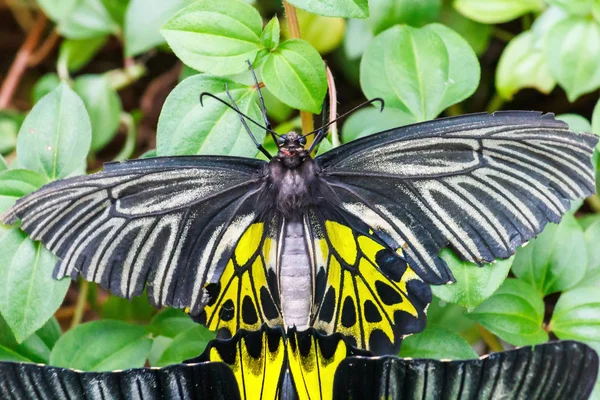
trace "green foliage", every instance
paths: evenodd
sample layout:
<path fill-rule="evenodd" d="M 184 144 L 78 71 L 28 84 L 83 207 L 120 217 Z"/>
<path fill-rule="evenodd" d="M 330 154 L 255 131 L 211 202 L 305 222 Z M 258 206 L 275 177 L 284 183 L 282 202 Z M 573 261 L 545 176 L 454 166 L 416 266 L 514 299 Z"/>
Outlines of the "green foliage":
<path fill-rule="evenodd" d="M 454 7 L 466 16 L 476 21 L 484 23 L 500 23 L 509 21 L 530 12 L 538 12 L 542 10 L 544 6 L 543 0 L 488 0 L 484 1 L 476 0 L 455 0 Z"/>
<path fill-rule="evenodd" d="M 368 0 L 292 0 L 288 2 L 297 7 L 318 15 L 333 17 L 360 18 L 366 18 L 369 14 Z"/>
<path fill-rule="evenodd" d="M 400 353 L 401 357 L 417 358 L 446 359 L 454 360 L 477 358 L 477 354 L 467 342 L 459 335 L 447 329 L 430 325 L 421 333 L 417 335 L 412 335 L 404 339 L 402 345 Z"/>
<path fill-rule="evenodd" d="M 60 47 L 59 56 L 57 61 L 58 69 L 65 69 L 69 72 L 76 72 L 89 63 L 93 57 L 97 54 L 107 41 L 107 35 L 83 39 L 68 39 L 62 42 Z"/>

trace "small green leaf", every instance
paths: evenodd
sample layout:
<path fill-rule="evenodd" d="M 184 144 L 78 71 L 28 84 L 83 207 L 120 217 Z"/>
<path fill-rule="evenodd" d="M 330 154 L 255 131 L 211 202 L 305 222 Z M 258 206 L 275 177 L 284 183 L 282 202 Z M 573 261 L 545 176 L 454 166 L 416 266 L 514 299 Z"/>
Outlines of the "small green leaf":
<path fill-rule="evenodd" d="M 299 8 L 315 14 L 330 17 L 355 18 L 365 18 L 369 16 L 369 11 L 368 0 L 289 0 L 289 3 Z"/>
<path fill-rule="evenodd" d="M 123 110 L 119 96 L 116 91 L 109 84 L 106 78 L 102 75 L 82 75 L 77 78 L 74 83 L 73 88 L 83 101 L 89 116 L 92 128 L 92 134 L 91 149 L 96 152 L 106 146 L 114 137 L 119 127 L 121 114 Z"/>
<path fill-rule="evenodd" d="M 343 41 L 343 47 L 345 55 L 348 59 L 355 60 L 359 59 L 367 49 L 374 36 L 366 20 L 353 19 L 348 20 Z"/>
<path fill-rule="evenodd" d="M 158 122 L 157 139 L 157 155 L 161 156 L 207 154 L 230 155 L 253 157 L 258 152 L 242 125 L 238 115 L 232 110 L 215 100 L 208 97 L 203 97 L 203 106 L 198 99 L 200 93 L 207 92 L 214 94 L 225 100 L 230 101 L 225 94 L 226 83 L 241 111 L 257 121 L 261 119 L 261 113 L 257 101 L 257 92 L 254 88 L 233 82 L 223 78 L 207 75 L 196 75 L 186 79 L 175 88 L 168 97 L 164 105 Z M 259 142 L 264 141 L 265 131 L 253 125 L 249 127 Z"/>
<path fill-rule="evenodd" d="M 60 66 L 65 66 L 69 72 L 75 72 L 87 65 L 90 61 L 104 46 L 109 36 L 99 36 L 97 37 L 82 39 L 70 39 L 64 40 L 61 44 L 57 64 Z"/>
<path fill-rule="evenodd" d="M 147 326 L 147 330 L 156 336 L 162 336 L 170 338 L 174 338 L 179 334 L 190 328 L 197 326 L 197 325 L 190 317 L 190 316 L 181 310 L 170 308 L 168 308 L 155 315 Z"/>
<path fill-rule="evenodd" d="M 280 37 L 280 27 L 278 18 L 275 15 L 271 20 L 265 27 L 260 37 L 260 40 L 263 46 L 270 50 L 274 50 L 278 46 Z"/>
<path fill-rule="evenodd" d="M 6 154 L 11 152 L 15 149 L 17 142 L 17 138 L 18 132 L 25 118 L 24 114 L 7 110 L 0 110 L 0 154 Z"/>
<path fill-rule="evenodd" d="M 567 340 L 577 340 L 600 346 L 600 292 L 597 287 L 584 287 L 562 293 L 556 305 L 548 328 L 557 335 L 560 339 Z"/>
<path fill-rule="evenodd" d="M 48 363 L 51 350 L 61 334 L 61 330 L 57 320 L 53 317 L 48 320 L 39 330 L 32 334 L 25 340 L 19 344 L 16 340 L 9 326 L 0 314 L 0 360 L 11 361 L 3 358 L 3 349 L 8 352 L 5 356 L 10 356 L 15 354 L 22 358 L 32 362 L 43 363 Z"/>
<path fill-rule="evenodd" d="M 8 348 L 2 345 L 0 345 L 0 360 L 2 361 L 21 362 L 33 362 L 33 360 L 31 360 Z"/>
<path fill-rule="evenodd" d="M 402 346 L 400 352 L 400 357 L 419 359 L 423 358 L 428 359 L 461 360 L 478 358 L 477 354 L 469 344 L 459 335 L 449 330 L 439 327 L 428 325 L 423 332 L 406 337 L 402 342 Z"/>
<path fill-rule="evenodd" d="M 396 26 L 379 35 L 372 41 L 363 57 L 360 68 L 361 86 L 367 98 L 381 97 L 386 101 L 386 106 L 396 108 L 413 115 L 418 122 L 433 119 L 446 108 L 470 96 L 475 90 L 479 82 L 480 72 L 478 60 L 468 43 L 453 30 L 438 24 L 433 24 L 419 29 L 406 26 Z"/>
<path fill-rule="evenodd" d="M 228 75 L 240 72 L 247 68 L 246 60 L 252 60 L 261 48 L 260 37 L 262 29 L 262 20 L 258 11 L 251 6 L 238 0 L 230 0 L 226 2 L 219 0 L 200 0 L 180 11 L 163 26 L 161 32 L 177 56 L 187 65 L 197 70 L 222 75 Z"/>
<path fill-rule="evenodd" d="M 549 336 L 542 328 L 544 313 L 544 303 L 541 296 L 534 287 L 523 281 L 515 279 L 507 279 L 493 295 L 467 316 L 475 321 L 505 341 L 517 346 L 532 345 L 546 342 Z"/>
<path fill-rule="evenodd" d="M 369 0 L 370 16 L 367 21 L 375 34 L 380 33 L 393 26 L 401 24 L 406 24 L 411 26 L 418 27 L 437 21 L 439 17 L 442 5 L 442 0 L 421 0 L 417 1 L 411 0 Z"/>
<path fill-rule="evenodd" d="M 14 169 L 0 172 L 0 213 L 2 213 L 12 206 L 16 201 L 18 199 L 34 191 L 39 188 L 47 182 L 44 176 L 30 170 Z"/>
<path fill-rule="evenodd" d="M 39 0 L 40 5 L 57 24 L 58 31 L 64 36 L 71 39 L 82 39 L 95 37 L 118 33 L 120 29 L 118 24 L 112 17 L 104 5 L 102 0 Z"/>
<path fill-rule="evenodd" d="M 56 22 L 66 19 L 75 7 L 80 0 L 37 0 L 38 5 L 39 5 L 47 16 Z"/>
<path fill-rule="evenodd" d="M 596 135 L 600 135 L 600 99 L 596 104 L 593 111 L 592 120 L 592 132 L 596 134 Z M 598 149 L 600 149 L 600 142 L 597 146 Z"/>
<path fill-rule="evenodd" d="M 115 21 L 121 28 L 125 22 L 125 17 L 126 11 L 129 5 L 130 0 L 101 0 L 105 8 L 110 15 L 113 21 Z"/>
<path fill-rule="evenodd" d="M 58 87 L 61 83 L 61 81 L 57 74 L 53 73 L 47 73 L 40 78 L 33 87 L 32 94 L 33 103 L 37 103 L 45 96 L 51 92 Z"/>
<path fill-rule="evenodd" d="M 325 17 L 309 13 L 298 8 L 297 14 L 300 30 L 302 34 L 302 38 L 312 45 L 320 54 L 326 54 L 331 52 L 337 48 L 342 42 L 344 35 L 346 23 L 344 19 L 340 18 L 335 18 Z M 286 29 L 286 35 L 289 39 L 289 33 Z"/>
<path fill-rule="evenodd" d="M 273 120 L 280 122 L 288 120 L 294 110 L 290 107 L 278 99 L 266 88 L 262 88 L 261 91 L 265 104 L 267 111 L 268 117 Z"/>
<path fill-rule="evenodd" d="M 600 235 L 600 219 L 598 214 L 594 214 L 594 218 L 589 225 L 585 227 L 584 238 L 587 250 L 587 257 L 588 263 L 586 272 L 584 278 L 578 283 L 576 287 L 600 287 L 600 246 L 597 246 L 597 242 Z"/>
<path fill-rule="evenodd" d="M 41 173 L 50 180 L 59 179 L 77 173 L 85 172 L 87 154 L 89 150 L 91 139 L 91 125 L 83 102 L 67 85 L 63 83 L 39 101 L 34 107 L 26 118 L 19 132 L 17 147 L 18 161 L 22 167 Z"/>
<path fill-rule="evenodd" d="M 468 18 L 467 18 L 458 12 L 449 4 L 443 4 L 440 18 L 440 22 L 457 32 L 471 45 L 476 54 L 480 55 L 484 53 L 487 49 L 493 33 L 493 27 L 487 24 L 480 23 Z"/>
<path fill-rule="evenodd" d="M 197 325 L 177 335 L 164 351 L 155 366 L 161 367 L 182 362 L 200 355 L 204 350 L 209 341 L 215 339 L 216 334 L 201 325 Z"/>
<path fill-rule="evenodd" d="M 542 48 L 535 46 L 535 34 L 530 31 L 525 31 L 511 40 L 501 55 L 496 73 L 496 88 L 499 95 L 508 100 L 512 99 L 513 95 L 520 90 L 524 88 L 534 88 L 545 94 L 549 94 L 555 86 L 556 82 L 552 76 Z"/>
<path fill-rule="evenodd" d="M 556 116 L 556 118 L 568 124 L 570 130 L 579 133 L 585 132 L 589 133 L 592 132 L 592 128 L 590 122 L 584 117 L 580 115 L 576 114 L 562 114 Z"/>
<path fill-rule="evenodd" d="M 443 249 L 440 255 L 446 262 L 457 281 L 452 285 L 432 286 L 433 293 L 441 299 L 448 302 L 458 304 L 471 311 L 494 293 L 503 282 L 508 274 L 512 263 L 512 258 L 505 260 L 497 260 L 495 263 L 481 267 L 471 263 L 461 260 L 450 249 Z"/>
<path fill-rule="evenodd" d="M 149 303 L 148 296 L 144 293 L 143 295 L 134 297 L 130 300 L 121 298 L 116 296 L 110 296 L 108 300 L 102 305 L 102 318 L 107 319 L 120 320 L 130 322 L 147 322 L 156 313 L 156 309 Z"/>
<path fill-rule="evenodd" d="M 291 107 L 316 113 L 320 112 L 327 89 L 327 78 L 324 64 L 318 52 L 309 44 L 305 40 L 293 39 L 281 43 L 276 50 L 269 55 L 262 66 L 262 76 L 265 84 L 272 94 Z"/>
<path fill-rule="evenodd" d="M 543 10 L 544 6 L 543 0 L 487 0 L 483 1 L 479 0 L 454 0 L 454 7 L 465 16 L 479 22 L 493 24 L 507 22 L 530 12 L 539 12 Z"/>
<path fill-rule="evenodd" d="M 0 172 L 4 172 L 4 171 L 8 170 L 8 165 L 4 157 L 0 154 Z"/>
<path fill-rule="evenodd" d="M 34 242 L 24 233 L 17 228 L 14 228 L 0 238 L 0 248 L 4 254 L 0 261 L 0 312 L 10 327 L 18 342 L 22 342 L 38 329 L 43 326 L 59 307 L 63 300 L 70 283 L 69 279 L 59 281 L 52 279 L 52 271 L 57 260 L 55 256 L 51 253 L 39 242 Z"/>
<path fill-rule="evenodd" d="M 587 250 L 585 244 L 583 230 L 572 214 L 566 214 L 559 225 L 549 224 L 539 236 L 531 241 L 524 247 L 518 249 L 514 260 L 512 269 L 516 276 L 534 286 L 543 295 L 566 290 L 575 286 L 585 275 L 587 263 Z"/>
<path fill-rule="evenodd" d="M 372 107 L 359 110 L 353 113 L 344 124 L 342 130 L 342 142 L 347 143 L 353 140 L 390 129 L 415 123 L 416 119 L 411 115 L 397 109 L 391 108 L 385 108 L 381 113 L 379 107 Z"/>
<path fill-rule="evenodd" d="M 545 53 L 553 76 L 565 90 L 571 103 L 581 95 L 597 89 L 600 85 L 600 70 L 597 66 L 597 61 L 600 57 L 600 26 L 596 21 L 585 18 L 574 17 L 562 21 L 555 25 L 548 34 L 545 44 Z"/>
<path fill-rule="evenodd" d="M 161 357 L 164 352 L 169 346 L 173 341 L 174 339 L 162 336 L 154 337 L 151 349 L 148 356 L 148 361 L 151 366 L 156 366 Z"/>
<path fill-rule="evenodd" d="M 153 341 L 147 337 L 147 333 L 144 327 L 120 321 L 100 320 L 79 325 L 65 333 L 58 341 L 52 350 L 50 357 L 50 364 L 54 366 L 77 369 L 84 371 L 108 371 L 143 367 Z"/>
<path fill-rule="evenodd" d="M 167 22 L 170 18 L 183 8 L 192 4 L 193 0 L 131 0 L 126 12 L 124 33 L 125 45 L 125 54 L 131 58 L 166 42 L 160 32 L 161 26 Z"/>
<path fill-rule="evenodd" d="M 475 322 L 466 316 L 466 309 L 460 305 L 445 302 L 434 295 L 431 303 L 427 310 L 427 321 L 428 325 L 432 325 L 446 329 L 456 333 L 471 343 L 479 339 L 479 331 L 477 330 Z"/>
<path fill-rule="evenodd" d="M 587 16 L 592 12 L 592 8 L 597 1 L 595 0 L 546 0 L 547 4 L 554 5 L 560 7 L 564 10 L 570 14 L 574 15 Z"/>

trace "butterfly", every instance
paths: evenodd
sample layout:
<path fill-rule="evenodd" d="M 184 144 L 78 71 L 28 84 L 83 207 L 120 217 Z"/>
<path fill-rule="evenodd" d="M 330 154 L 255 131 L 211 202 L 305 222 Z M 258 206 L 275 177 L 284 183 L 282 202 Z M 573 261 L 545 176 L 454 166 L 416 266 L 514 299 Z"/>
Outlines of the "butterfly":
<path fill-rule="evenodd" d="M 293 131 L 280 136 L 270 128 L 263 105 L 264 126 L 242 114 L 230 95 L 231 104 L 211 94 L 204 94 L 234 108 L 256 145 L 269 161 L 239 157 L 211 156 L 161 157 L 107 164 L 102 172 L 53 182 L 17 201 L 0 219 L 9 225 L 20 219 L 22 229 L 60 257 L 54 272 L 55 278 L 82 276 L 125 298 L 140 295 L 146 286 L 151 303 L 158 307 L 167 305 L 186 309 L 195 319 L 228 338 L 241 329 L 253 331 L 265 324 L 346 335 L 357 347 L 378 354 L 396 354 L 403 336 L 421 331 L 425 325 L 425 311 L 432 297 L 428 284 L 448 284 L 455 280 L 439 252 L 449 246 L 466 261 L 481 264 L 511 256 L 517 247 L 536 236 L 548 222 L 558 222 L 573 200 L 594 193 L 594 174 L 590 159 L 598 139 L 595 135 L 570 133 L 567 124 L 536 112 L 502 112 L 447 118 L 388 130 L 345 144 L 314 158 L 310 155 L 323 139 L 328 124 L 304 136 Z M 252 136 L 246 120 L 263 127 L 277 144 L 278 152 L 274 157 Z M 307 147 L 307 137 L 314 134 L 314 141 Z"/>
<path fill-rule="evenodd" d="M 200 357 L 163 368 L 143 368 L 110 372 L 84 372 L 58 367 L 9 362 L 0 362 L 0 397 L 9 399 L 84 398 L 137 399 L 300 399 L 370 399 L 393 398 L 428 399 L 521 398 L 534 400 L 588 398 L 594 387 L 598 369 L 598 356 L 587 344 L 571 341 L 562 341 L 530 346 L 469 360 L 443 361 L 424 359 L 411 360 L 392 356 L 372 357 L 352 347 L 341 334 L 323 336 L 310 329 L 304 332 L 264 327 L 257 331 L 240 330 L 233 338 L 212 340 Z"/>

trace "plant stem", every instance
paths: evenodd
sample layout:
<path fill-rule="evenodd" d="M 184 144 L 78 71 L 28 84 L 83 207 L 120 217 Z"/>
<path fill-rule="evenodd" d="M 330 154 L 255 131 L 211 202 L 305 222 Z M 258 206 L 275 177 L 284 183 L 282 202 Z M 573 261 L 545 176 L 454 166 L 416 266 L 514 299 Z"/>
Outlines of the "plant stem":
<path fill-rule="evenodd" d="M 143 64 L 137 63 L 133 63 L 135 64 L 127 66 L 123 69 L 117 69 L 106 72 L 105 76 L 109 83 L 112 88 L 116 90 L 120 90 L 130 85 L 140 79 L 146 72 L 146 68 Z"/>
<path fill-rule="evenodd" d="M 135 150 L 136 140 L 137 136 L 137 132 L 134 120 L 130 113 L 122 113 L 121 118 L 121 123 L 125 126 L 127 130 L 127 134 L 126 141 L 122 149 L 119 153 L 114 159 L 114 161 L 123 161 L 131 157 Z"/>
<path fill-rule="evenodd" d="M 504 104 L 505 100 L 497 93 L 496 92 L 488 104 L 487 108 L 486 109 L 488 113 L 492 113 L 501 109 Z"/>
<path fill-rule="evenodd" d="M 596 193 L 595 195 L 589 196 L 586 200 L 587 203 L 594 212 L 599 213 L 600 213 L 600 199 Z"/>
<path fill-rule="evenodd" d="M 503 349 L 500 343 L 496 337 L 495 335 L 494 335 L 482 326 L 478 324 L 477 327 L 484 341 L 492 352 L 499 352 L 503 351 Z"/>
<path fill-rule="evenodd" d="M 84 311 L 86 307 L 87 302 L 87 298 L 89 287 L 89 283 L 81 278 L 79 285 L 79 291 L 73 317 L 70 328 L 72 329 L 78 325 L 82 320 Z"/>
<path fill-rule="evenodd" d="M 508 42 L 512 40 L 516 35 L 508 31 L 501 28 L 495 27 L 493 33 L 496 38 L 505 42 Z"/>
<path fill-rule="evenodd" d="M 45 40 L 33 54 L 29 58 L 28 67 L 34 67 L 41 63 L 52 51 L 60 39 L 60 35 L 55 28 L 48 36 Z"/>
<path fill-rule="evenodd" d="M 337 93 L 334 78 L 332 73 L 328 66 L 326 66 L 327 79 L 328 83 L 329 99 L 329 122 L 333 121 L 337 116 Z M 332 147 L 337 147 L 341 145 L 339 137 L 337 123 L 335 123 L 331 125 L 330 124 L 329 133 L 331 139 Z"/>
<path fill-rule="evenodd" d="M 283 3 L 289 32 L 291 37 L 297 39 L 301 38 L 301 34 L 300 30 L 296 11 L 295 7 L 291 5 L 286 1 L 284 0 Z M 300 115 L 302 123 L 302 132 L 306 134 L 314 130 L 314 126 L 313 117 L 312 113 L 305 111 L 300 111 Z M 310 136 L 308 141 L 312 140 L 314 136 Z M 307 145 L 311 145 L 308 142 Z"/>
<path fill-rule="evenodd" d="M 40 40 L 46 26 L 48 20 L 44 14 L 40 13 L 37 17 L 34 27 L 27 36 L 23 44 L 19 50 L 12 64 L 0 89 L 0 109 L 4 109 L 9 106 L 16 90 L 28 65 L 30 57 Z"/>

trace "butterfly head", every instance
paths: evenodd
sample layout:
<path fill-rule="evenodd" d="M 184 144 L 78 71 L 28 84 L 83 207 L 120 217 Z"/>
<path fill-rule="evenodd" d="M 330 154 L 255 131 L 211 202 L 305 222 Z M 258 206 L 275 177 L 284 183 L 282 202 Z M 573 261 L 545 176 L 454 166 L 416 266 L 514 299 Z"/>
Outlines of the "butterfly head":
<path fill-rule="evenodd" d="M 303 162 L 309 156 L 309 152 L 305 149 L 306 141 L 305 137 L 293 131 L 277 137 L 278 154 L 277 158 L 281 162 L 288 168 L 295 168 Z"/>

